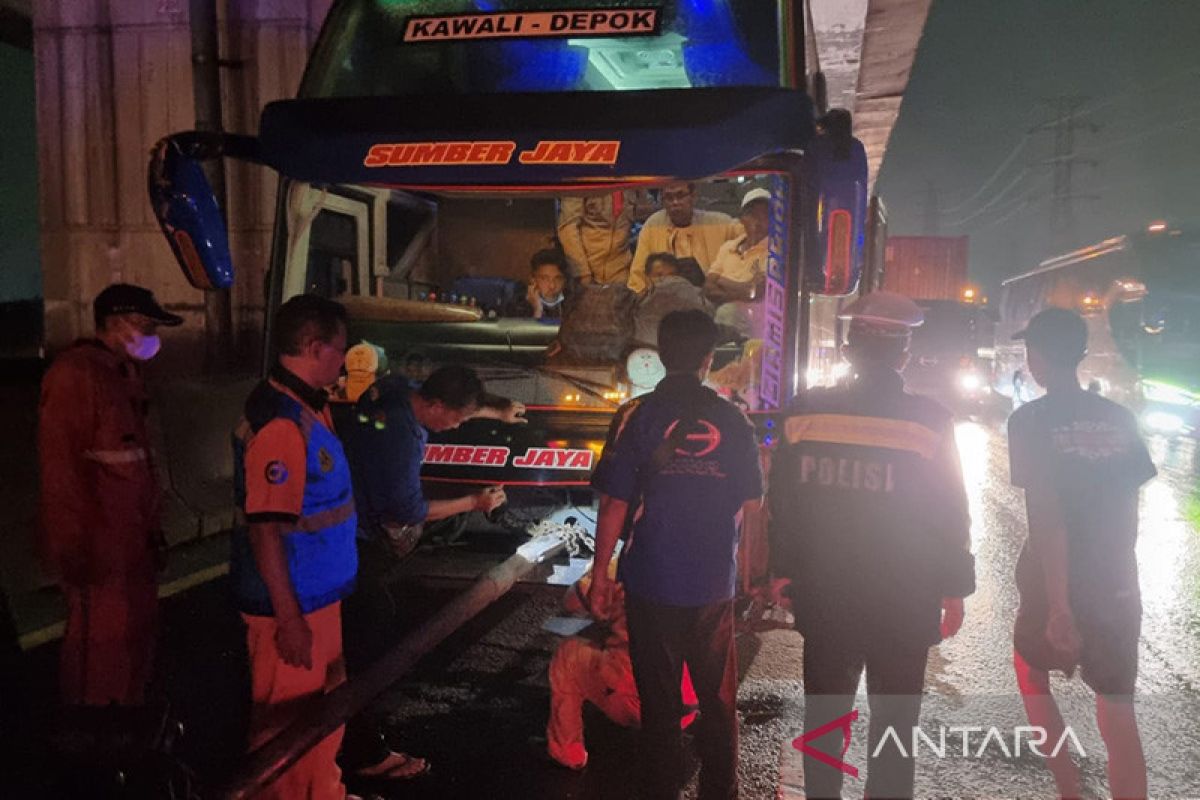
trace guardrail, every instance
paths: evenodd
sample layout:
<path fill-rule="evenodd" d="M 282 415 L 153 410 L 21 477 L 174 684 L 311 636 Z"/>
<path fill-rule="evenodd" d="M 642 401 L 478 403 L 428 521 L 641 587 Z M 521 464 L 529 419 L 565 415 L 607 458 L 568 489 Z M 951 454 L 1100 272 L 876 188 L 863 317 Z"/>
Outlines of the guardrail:
<path fill-rule="evenodd" d="M 489 605 L 509 591 L 514 584 L 540 563 L 562 551 L 566 545 L 559 537 L 549 536 L 531 540 L 520 547 L 516 553 L 478 578 L 473 585 L 399 642 L 364 673 L 331 692 L 314 699 L 296 721 L 250 755 L 222 796 L 228 800 L 242 800 L 253 796 L 280 776 L 300 758 L 332 732 L 358 713 L 415 665 L 420 659 Z"/>

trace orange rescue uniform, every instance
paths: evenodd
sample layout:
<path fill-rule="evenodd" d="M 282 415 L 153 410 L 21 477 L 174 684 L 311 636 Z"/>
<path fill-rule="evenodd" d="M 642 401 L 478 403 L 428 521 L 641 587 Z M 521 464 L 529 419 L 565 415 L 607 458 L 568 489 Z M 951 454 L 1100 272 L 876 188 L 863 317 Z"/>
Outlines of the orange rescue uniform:
<path fill-rule="evenodd" d="M 247 523 L 279 521 L 296 525 L 295 537 L 312 537 L 327 543 L 334 550 L 298 553 L 300 541 L 287 541 L 289 578 L 303 609 L 310 598 L 305 592 L 332 572 L 345 571 L 337 533 L 338 526 L 354 525 L 348 466 L 336 437 L 324 392 L 310 387 L 282 368 L 274 369 L 269 381 L 255 389 L 246 405 L 246 413 L 234 437 L 243 443 L 243 510 Z M 341 622 L 341 599 L 349 590 L 342 584 L 331 599 L 302 614 L 312 634 L 312 669 L 288 665 L 280 656 L 276 645 L 277 617 L 242 607 L 251 672 L 250 751 L 259 748 L 295 720 L 298 709 L 315 696 L 329 693 L 346 681 Z M 347 795 L 336 759 L 345 729 L 340 726 L 305 754 L 257 796 L 261 800 L 342 800 Z M 299 405 L 296 419 L 278 415 L 280 398 L 293 400 Z M 319 513 L 310 506 L 320 497 L 342 506 Z M 321 555 L 332 556 L 337 562 L 316 560 Z M 235 574 L 235 593 L 244 588 Z M 248 551 L 241 558 L 253 558 Z M 239 595 L 240 606 L 247 600 Z"/>
<path fill-rule="evenodd" d="M 62 699 L 66 704 L 129 705 L 141 703 L 152 672 L 157 617 L 155 550 L 160 531 L 161 490 L 152 460 L 146 426 L 147 396 L 137 364 L 94 340 L 81 340 L 58 356 L 43 378 L 39 413 L 40 531 L 39 547 L 44 569 L 60 581 L 69 608 L 59 670 Z"/>
<path fill-rule="evenodd" d="M 551 708 L 547 729 L 548 753 L 557 762 L 573 769 L 581 769 L 587 764 L 588 756 L 584 740 L 583 709 L 585 701 L 594 704 L 613 722 L 624 727 L 640 726 L 641 705 L 633 675 L 624 612 L 624 594 L 619 584 L 613 583 L 614 598 L 610 606 L 616 616 L 610 623 L 610 634 L 602 644 L 580 637 L 569 637 L 559 645 L 550 663 Z M 577 613 L 586 609 L 586 599 L 590 583 L 590 571 L 568 591 L 563 604 L 569 612 Z M 684 706 L 695 708 L 698 701 L 685 663 L 682 682 Z M 681 728 L 689 726 L 697 714 L 693 711 L 682 717 Z M 617 560 L 613 559 L 609 570 L 615 572 Z"/>

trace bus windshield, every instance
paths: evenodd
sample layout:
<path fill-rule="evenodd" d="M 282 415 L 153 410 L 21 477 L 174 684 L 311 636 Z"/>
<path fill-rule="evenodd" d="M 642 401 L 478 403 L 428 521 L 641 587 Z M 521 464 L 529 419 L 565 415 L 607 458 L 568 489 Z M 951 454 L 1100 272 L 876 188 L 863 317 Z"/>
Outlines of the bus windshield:
<path fill-rule="evenodd" d="M 768 198 L 781 196 L 787 180 L 778 174 L 752 174 L 695 183 L 676 183 L 578 195 L 548 192 L 504 193 L 455 192 L 434 194 L 358 185 L 318 186 L 294 180 L 285 184 L 286 245 L 275 254 L 282 299 L 308 292 L 339 299 L 350 311 L 350 342 L 365 341 L 383 349 L 390 373 L 402 373 L 417 384 L 436 367 L 455 362 L 477 368 L 493 391 L 534 406 L 611 408 L 653 386 L 662 373 L 655 354 L 658 321 L 669 311 L 696 308 L 715 316 L 723 335 L 711 383 L 750 410 L 762 407 L 759 377 L 768 312 L 765 288 L 769 253 L 783 247 L 780 235 L 768 235 Z M 656 258 L 672 246 L 681 257 Z M 761 214 L 743 210 L 759 198 Z M 690 210 L 679 210 L 684 194 Z"/>
<path fill-rule="evenodd" d="M 635 90 L 700 87 L 780 87 L 780 4 L 766 0 L 695 0 L 653 3 L 623 0 L 346 0 L 335 5 L 310 61 L 299 95 L 303 98 L 385 96 L 437 93 L 447 94 Z"/>

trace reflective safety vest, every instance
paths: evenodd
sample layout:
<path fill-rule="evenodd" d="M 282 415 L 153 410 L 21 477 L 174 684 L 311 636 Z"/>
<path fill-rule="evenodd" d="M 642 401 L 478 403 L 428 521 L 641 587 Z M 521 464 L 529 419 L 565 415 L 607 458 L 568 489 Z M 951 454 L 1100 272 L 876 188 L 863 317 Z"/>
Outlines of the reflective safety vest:
<path fill-rule="evenodd" d="M 255 434 L 273 419 L 282 418 L 295 422 L 305 441 L 306 473 L 301 513 L 293 531 L 283 536 L 289 576 L 302 613 L 310 613 L 348 596 L 354 587 L 357 565 L 355 537 L 357 522 L 348 465 L 339 439 L 312 410 L 268 381 L 259 385 L 247 401 L 245 415 L 234 434 L 235 490 L 239 510 L 245 512 L 246 496 L 245 453 Z M 232 545 L 231 577 L 239 610 L 252 615 L 273 615 L 273 610 L 265 583 L 258 572 L 244 517 L 235 528 Z"/>
<path fill-rule="evenodd" d="M 776 575 L 793 579 L 790 589 L 799 632 L 851 631 L 870 640 L 925 647 L 938 642 L 942 597 L 965 597 L 974 591 L 973 559 L 970 552 L 968 506 L 955 441 L 952 414 L 934 401 L 905 391 L 901 376 L 888 368 L 867 369 L 847 387 L 809 390 L 794 403 L 784 424 L 784 440 L 772 455 L 768 497 L 770 508 L 770 556 Z"/>

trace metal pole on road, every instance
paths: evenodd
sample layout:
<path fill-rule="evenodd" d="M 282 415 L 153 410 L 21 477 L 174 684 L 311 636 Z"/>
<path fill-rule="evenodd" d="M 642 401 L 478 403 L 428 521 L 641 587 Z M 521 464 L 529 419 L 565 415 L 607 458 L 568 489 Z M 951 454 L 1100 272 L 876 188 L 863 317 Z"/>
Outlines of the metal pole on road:
<path fill-rule="evenodd" d="M 253 796 L 274 781 L 314 746 L 364 708 L 414 666 L 418 661 L 485 608 L 508 592 L 514 584 L 540 563 L 562 551 L 566 543 L 555 537 L 543 537 L 528 542 L 505 561 L 486 572 L 469 588 L 404 638 L 360 676 L 329 693 L 314 699 L 297 720 L 249 756 L 249 761 L 239 772 L 223 796 L 229 800 L 242 800 Z"/>
<path fill-rule="evenodd" d="M 221 133 L 223 129 L 217 14 L 216 0 L 189 0 L 189 15 L 195 126 L 197 130 Z M 230 290 L 204 292 L 205 318 L 205 359 L 207 371 L 211 373 L 224 373 L 232 362 L 233 347 L 232 299 Z M 227 204 L 225 172 L 223 157 L 204 163 L 203 168 L 224 217 Z"/>

